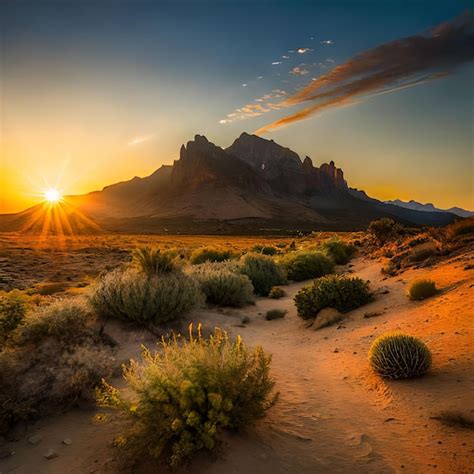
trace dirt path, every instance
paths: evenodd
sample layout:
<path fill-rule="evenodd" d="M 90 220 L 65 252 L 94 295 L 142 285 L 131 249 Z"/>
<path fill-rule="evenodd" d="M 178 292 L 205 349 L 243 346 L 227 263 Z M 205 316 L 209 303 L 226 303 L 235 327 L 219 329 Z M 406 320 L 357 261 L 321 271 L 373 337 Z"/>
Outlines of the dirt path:
<path fill-rule="evenodd" d="M 256 305 L 239 310 L 198 312 L 191 318 L 207 327 L 220 326 L 235 334 L 240 333 L 248 345 L 260 344 L 274 356 L 272 366 L 280 398 L 267 417 L 245 435 L 227 435 L 223 450 L 215 461 L 201 455 L 185 472 L 200 474 L 235 473 L 244 474 L 373 472 L 382 473 L 403 472 L 472 473 L 474 466 L 474 435 L 472 431 L 449 428 L 430 418 L 445 409 L 458 409 L 473 416 L 474 362 L 472 343 L 474 313 L 472 306 L 474 271 L 463 269 L 469 256 L 463 259 L 448 261 L 433 269 L 410 270 L 401 276 L 382 281 L 379 262 L 358 259 L 353 268 L 354 273 L 371 281 L 371 287 L 377 294 L 375 301 L 353 312 L 340 325 L 316 331 L 306 327 L 296 314 L 292 299 L 302 284 L 286 286 L 287 296 L 279 300 L 259 299 Z M 0 463 L 0 473 L 41 473 L 134 472 L 120 469 L 114 460 L 116 453 L 109 443 L 119 428 L 113 419 L 100 423 L 91 421 L 95 413 L 78 410 L 54 419 L 44 420 L 29 429 L 29 433 L 42 433 L 43 441 L 37 446 L 30 446 L 25 437 L 9 446 L 16 451 L 16 455 Z M 373 375 L 367 366 L 367 352 L 374 338 L 380 334 L 396 328 L 423 338 L 433 351 L 434 366 L 432 374 L 418 380 L 385 383 Z M 405 295 L 405 282 L 421 274 L 435 279 L 443 290 L 441 295 L 421 303 L 409 302 Z M 153 342 L 146 333 L 122 334 L 120 358 L 136 356 L 140 342 Z M 288 309 L 285 319 L 268 321 L 263 318 L 264 311 L 275 308 Z M 56 449 L 60 456 L 48 462 L 41 456 L 50 448 Z M 244 327 L 239 327 L 244 314 L 252 321 Z M 74 442 L 69 447 L 60 443 L 66 436 Z M 382 314 L 369 318 L 363 316 L 368 312 Z M 151 467 L 139 472 L 157 472 Z"/>

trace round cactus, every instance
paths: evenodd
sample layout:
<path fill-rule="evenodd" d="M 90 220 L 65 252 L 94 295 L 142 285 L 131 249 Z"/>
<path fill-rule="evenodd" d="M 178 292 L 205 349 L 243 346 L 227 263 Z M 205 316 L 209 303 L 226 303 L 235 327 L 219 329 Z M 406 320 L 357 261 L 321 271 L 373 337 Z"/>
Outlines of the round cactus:
<path fill-rule="evenodd" d="M 414 337 L 400 333 L 390 333 L 378 337 L 374 342 L 369 352 L 369 362 L 374 371 L 385 378 L 392 379 L 403 379 L 421 376 L 428 372 L 431 366 L 431 353 L 427 346 L 420 340 Z"/>

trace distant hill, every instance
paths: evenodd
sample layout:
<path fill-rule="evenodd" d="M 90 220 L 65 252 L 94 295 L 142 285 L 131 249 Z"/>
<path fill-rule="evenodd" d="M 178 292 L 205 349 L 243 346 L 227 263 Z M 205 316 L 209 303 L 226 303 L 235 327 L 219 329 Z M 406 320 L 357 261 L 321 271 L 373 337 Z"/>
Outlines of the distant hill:
<path fill-rule="evenodd" d="M 302 161 L 295 152 L 270 140 L 244 133 L 227 149 L 216 146 L 200 134 L 181 147 L 179 159 L 170 166 L 162 166 L 149 176 L 110 185 L 101 190 L 78 196 L 68 196 L 65 200 L 69 205 L 102 229 L 126 232 L 238 233 L 284 232 L 290 230 L 352 230 L 365 228 L 371 220 L 386 216 L 410 225 L 445 225 L 456 217 L 448 212 L 426 212 L 385 203 L 368 197 L 365 192 L 349 188 L 342 171 L 333 161 L 316 166 L 308 156 Z M 20 214 L 0 216 L 0 229 L 14 229 L 22 219 Z"/>
<path fill-rule="evenodd" d="M 385 203 L 394 205 L 408 209 L 421 211 L 428 212 L 447 212 L 463 218 L 474 216 L 474 211 L 467 210 L 457 207 L 452 207 L 448 209 L 442 209 L 435 207 L 432 203 L 428 203 L 424 204 L 411 200 L 407 202 L 396 199 L 397 200 L 385 201 Z"/>

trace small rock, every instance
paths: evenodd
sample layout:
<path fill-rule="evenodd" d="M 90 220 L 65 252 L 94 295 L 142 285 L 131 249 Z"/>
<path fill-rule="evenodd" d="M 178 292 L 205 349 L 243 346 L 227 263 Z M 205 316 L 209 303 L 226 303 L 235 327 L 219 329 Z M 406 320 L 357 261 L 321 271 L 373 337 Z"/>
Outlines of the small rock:
<path fill-rule="evenodd" d="M 44 458 L 48 459 L 46 460 L 51 460 L 56 458 L 60 455 L 55 451 L 56 450 L 50 449 L 44 454 Z"/>
<path fill-rule="evenodd" d="M 383 421 L 386 422 L 395 421 L 395 418 L 391 417 L 388 418 Z"/>
<path fill-rule="evenodd" d="M 338 353 L 339 352 L 338 348 L 335 348 L 333 351 L 334 353 Z"/>
<path fill-rule="evenodd" d="M 242 324 L 246 324 L 250 323 L 251 320 L 250 319 L 248 316 L 244 316 L 241 321 Z"/>
<path fill-rule="evenodd" d="M 43 437 L 39 434 L 35 434 L 28 438 L 28 440 L 29 444 L 33 445 L 37 445 L 42 442 Z"/>
<path fill-rule="evenodd" d="M 0 450 L 0 459 L 5 459 L 14 455 L 15 453 L 15 452 L 9 449 L 3 449 L 5 450 Z"/>
<path fill-rule="evenodd" d="M 69 438 L 65 438 L 62 442 L 64 445 L 69 446 L 72 444 L 72 440 Z"/>

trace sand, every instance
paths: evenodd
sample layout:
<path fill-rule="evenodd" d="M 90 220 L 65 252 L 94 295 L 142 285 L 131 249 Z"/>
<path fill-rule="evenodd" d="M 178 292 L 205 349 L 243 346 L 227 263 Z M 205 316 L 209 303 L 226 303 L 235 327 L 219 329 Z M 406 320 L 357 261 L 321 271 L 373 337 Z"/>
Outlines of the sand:
<path fill-rule="evenodd" d="M 377 295 L 373 302 L 348 314 L 347 319 L 335 326 L 315 331 L 297 316 L 292 297 L 306 282 L 285 287 L 287 296 L 279 300 L 259 298 L 256 305 L 237 310 L 200 310 L 182 322 L 184 327 L 190 320 L 202 322 L 206 328 L 223 327 L 233 335 L 240 333 L 248 345 L 260 344 L 273 355 L 272 368 L 281 397 L 265 419 L 243 434 L 225 434 L 223 447 L 216 456 L 201 455 L 179 472 L 220 474 L 227 473 L 258 474 L 295 473 L 383 473 L 402 472 L 471 473 L 474 469 L 474 431 L 446 426 L 432 418 L 444 410 L 459 410 L 474 417 L 474 354 L 472 346 L 474 323 L 474 269 L 463 269 L 474 262 L 474 254 L 468 253 L 445 260 L 432 268 L 410 269 L 398 276 L 384 279 L 380 272 L 383 261 L 357 258 L 348 271 L 371 281 L 371 288 Z M 121 428 L 112 415 L 106 412 L 104 421 L 93 420 L 97 410 L 82 408 L 56 417 L 41 420 L 18 434 L 19 440 L 1 447 L 15 451 L 15 456 L 0 461 L 0 472 L 21 474 L 42 473 L 55 474 L 72 473 L 157 472 L 152 466 L 124 467 L 118 460 L 118 450 L 110 443 Z M 428 376 L 414 380 L 386 382 L 374 375 L 368 367 L 367 353 L 374 338 L 390 330 L 400 330 L 422 338 L 433 352 L 433 370 Z M 153 344 L 155 337 L 144 331 L 131 331 L 112 324 L 106 329 L 121 343 L 117 359 L 122 360 L 138 355 L 140 343 Z M 410 302 L 405 294 L 407 282 L 421 275 L 435 280 L 443 292 L 422 302 Z M 289 310 L 284 319 L 266 321 L 263 316 L 266 310 L 274 308 Z M 27 438 L 38 433 L 43 439 L 36 447 L 29 444 Z M 50 449 L 56 450 L 59 456 L 50 461 L 42 456 Z M 240 323 L 244 315 L 252 320 L 242 328 Z M 72 445 L 61 444 L 64 438 L 71 438 Z M 382 313 L 367 318 L 366 313 Z"/>

